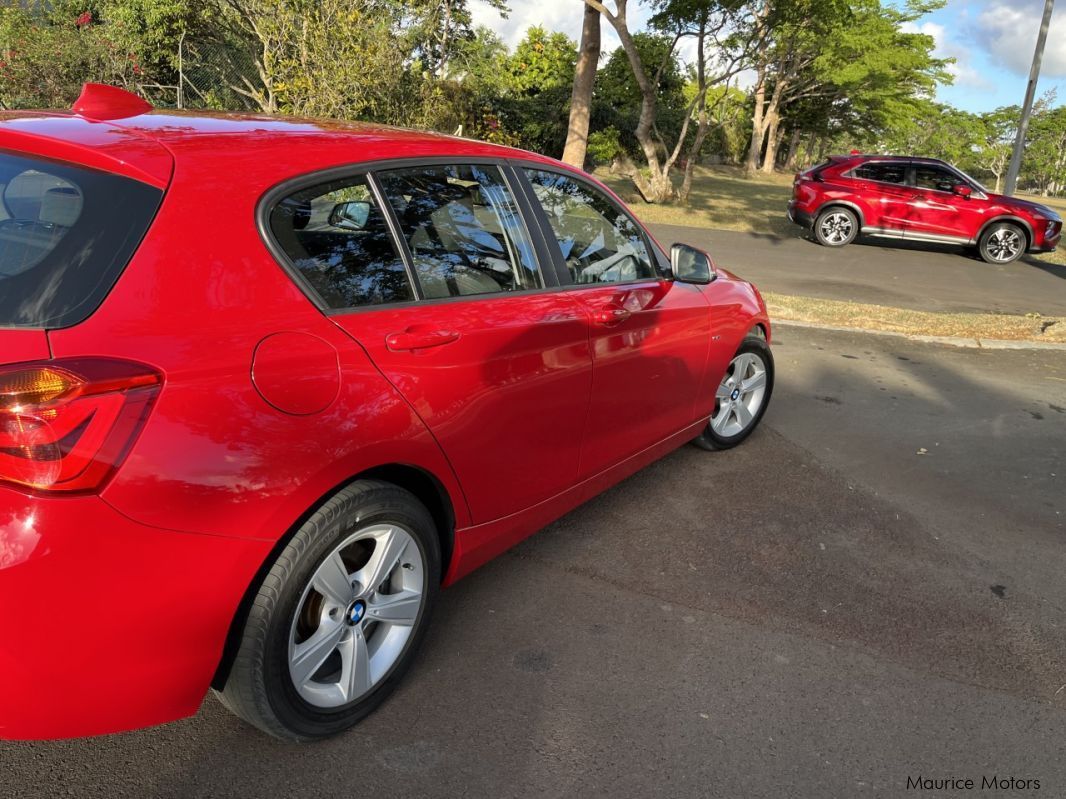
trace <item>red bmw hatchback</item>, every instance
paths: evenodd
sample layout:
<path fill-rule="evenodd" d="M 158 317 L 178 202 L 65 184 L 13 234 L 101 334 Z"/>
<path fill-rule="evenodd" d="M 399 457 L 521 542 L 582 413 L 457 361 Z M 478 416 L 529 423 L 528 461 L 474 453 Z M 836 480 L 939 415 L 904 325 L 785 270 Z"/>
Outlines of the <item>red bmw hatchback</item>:
<path fill-rule="evenodd" d="M 357 125 L 268 118 L 160 113 L 118 89 L 89 85 L 71 114 L 6 112 L 0 126 L 0 739 L 82 737 L 165 722 L 194 713 L 210 686 L 236 714 L 276 737 L 303 741 L 343 731 L 375 708 L 398 682 L 424 633 L 438 592 L 545 524 L 686 441 L 711 449 L 732 447 L 750 434 L 769 405 L 774 375 L 766 308 L 754 287 L 715 267 L 703 253 L 678 244 L 669 258 L 612 193 L 584 174 L 531 153 L 437 135 Z"/>

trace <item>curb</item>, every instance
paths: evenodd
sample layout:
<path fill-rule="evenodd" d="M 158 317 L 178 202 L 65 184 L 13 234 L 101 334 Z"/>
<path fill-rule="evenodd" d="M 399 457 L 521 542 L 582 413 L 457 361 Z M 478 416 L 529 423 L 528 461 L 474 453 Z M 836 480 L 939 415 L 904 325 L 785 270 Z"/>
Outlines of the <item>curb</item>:
<path fill-rule="evenodd" d="M 980 339 L 974 338 L 919 335 L 899 332 L 796 321 L 771 317 L 771 327 L 786 326 L 803 328 L 896 337 L 918 342 L 938 344 L 966 348 L 1005 350 L 1031 350 L 1066 351 L 1066 343 L 1048 342 L 1040 342 L 1023 340 Z"/>

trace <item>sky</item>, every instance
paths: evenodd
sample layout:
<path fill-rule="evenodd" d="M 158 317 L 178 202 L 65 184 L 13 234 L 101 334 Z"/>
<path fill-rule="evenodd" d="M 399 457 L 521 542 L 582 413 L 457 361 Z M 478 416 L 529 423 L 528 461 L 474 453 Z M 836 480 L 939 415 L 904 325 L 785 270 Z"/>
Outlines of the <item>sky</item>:
<path fill-rule="evenodd" d="M 971 112 L 989 111 L 1004 105 L 1022 104 L 1045 0 L 949 0 L 944 8 L 919 20 L 912 27 L 933 37 L 937 44 L 936 55 L 957 59 L 950 69 L 954 77 L 954 85 L 938 87 L 937 99 Z M 511 46 L 521 40 L 529 26 L 538 25 L 565 33 L 576 41 L 580 38 L 582 12 L 580 0 L 510 0 L 510 15 L 505 20 L 482 0 L 470 0 L 475 22 L 493 29 Z M 1059 103 L 1066 103 L 1066 2 L 1060 0 L 1051 21 L 1037 95 L 1050 89 L 1056 89 Z M 630 27 L 639 30 L 649 14 L 640 4 L 631 2 Z M 605 53 L 618 46 L 618 40 L 609 24 L 603 21 L 603 49 Z"/>

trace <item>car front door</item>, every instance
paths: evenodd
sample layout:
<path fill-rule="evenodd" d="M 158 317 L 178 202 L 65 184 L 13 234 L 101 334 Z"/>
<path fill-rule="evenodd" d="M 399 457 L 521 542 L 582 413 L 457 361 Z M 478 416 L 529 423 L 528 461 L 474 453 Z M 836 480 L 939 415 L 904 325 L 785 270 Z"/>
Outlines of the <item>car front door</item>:
<path fill-rule="evenodd" d="M 972 187 L 970 196 L 960 196 L 954 192 L 955 187 L 970 184 L 956 173 L 934 164 L 914 163 L 912 176 L 911 221 L 907 233 L 908 237 L 938 240 L 953 243 L 964 243 L 974 239 L 985 219 L 985 205 L 984 195 Z"/>
<path fill-rule="evenodd" d="M 532 197 L 543 214 L 540 219 L 547 239 L 558 248 L 554 253 L 561 283 L 571 286 L 567 294 L 582 304 L 588 315 L 593 358 L 593 383 L 580 467 L 582 477 L 591 476 L 685 428 L 695 420 L 697 396 L 706 370 L 711 339 L 710 306 L 700 287 L 668 281 L 658 254 L 642 229 L 617 202 L 594 185 L 573 175 L 540 167 L 523 168 Z"/>
<path fill-rule="evenodd" d="M 363 346 L 380 370 L 413 407 L 435 437 L 458 476 L 475 524 L 512 514 L 569 488 L 577 478 L 579 451 L 591 387 L 591 359 L 585 310 L 575 298 L 553 289 L 554 275 L 540 270 L 536 243 L 527 231 L 503 167 L 490 163 L 455 164 L 425 162 L 310 186 L 286 199 L 290 223 L 271 224 L 277 239 L 339 325 Z M 358 436 L 359 418 L 352 427 Z"/>

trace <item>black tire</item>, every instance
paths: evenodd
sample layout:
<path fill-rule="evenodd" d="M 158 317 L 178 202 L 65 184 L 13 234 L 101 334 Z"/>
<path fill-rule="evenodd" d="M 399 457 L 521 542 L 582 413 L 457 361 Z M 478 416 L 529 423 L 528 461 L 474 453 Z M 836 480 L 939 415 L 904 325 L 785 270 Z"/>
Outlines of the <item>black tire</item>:
<path fill-rule="evenodd" d="M 440 544 L 432 517 L 414 495 L 392 484 L 366 480 L 350 484 L 322 505 L 300 528 L 278 556 L 254 598 L 226 684 L 218 694 L 224 705 L 239 717 L 276 738 L 299 742 L 329 737 L 350 728 L 377 708 L 392 692 L 408 668 L 424 636 L 439 589 L 441 573 Z M 348 705 L 330 709 L 317 708 L 299 696 L 289 672 L 289 634 L 304 591 L 321 563 L 351 534 L 365 527 L 383 523 L 397 526 L 414 538 L 423 561 L 423 603 L 405 646 L 387 674 L 365 694 Z"/>
<path fill-rule="evenodd" d="M 978 245 L 978 253 L 985 262 L 1000 265 L 1009 264 L 1021 257 L 1027 249 L 1027 240 L 1025 232 L 1016 224 L 1008 222 L 997 222 L 988 226 L 980 237 Z"/>
<path fill-rule="evenodd" d="M 842 247 L 853 242 L 858 235 L 860 226 L 858 218 L 855 212 L 843 206 L 832 206 L 819 212 L 816 218 L 813 228 L 813 236 L 819 244 L 829 247 Z"/>
<path fill-rule="evenodd" d="M 752 416 L 751 421 L 738 432 L 731 435 L 722 435 L 715 431 L 710 420 L 699 436 L 691 442 L 700 448 L 710 451 L 730 449 L 741 443 L 757 428 L 769 405 L 774 385 L 774 362 L 771 350 L 765 339 L 749 334 L 737 351 L 723 379 L 729 378 L 737 358 L 742 355 L 752 355 L 761 361 L 766 375 L 765 390 L 758 408 Z M 712 418 L 718 415 L 720 402 L 716 400 Z"/>

